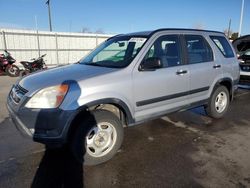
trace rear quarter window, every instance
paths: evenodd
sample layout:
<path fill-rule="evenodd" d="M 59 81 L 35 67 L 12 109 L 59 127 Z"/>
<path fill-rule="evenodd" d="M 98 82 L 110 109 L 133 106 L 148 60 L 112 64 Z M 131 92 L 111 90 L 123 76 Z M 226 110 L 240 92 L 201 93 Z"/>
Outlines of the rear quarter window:
<path fill-rule="evenodd" d="M 217 47 L 226 58 L 230 58 L 234 57 L 234 53 L 230 45 L 225 37 L 221 36 L 210 36 L 210 37 Z"/>

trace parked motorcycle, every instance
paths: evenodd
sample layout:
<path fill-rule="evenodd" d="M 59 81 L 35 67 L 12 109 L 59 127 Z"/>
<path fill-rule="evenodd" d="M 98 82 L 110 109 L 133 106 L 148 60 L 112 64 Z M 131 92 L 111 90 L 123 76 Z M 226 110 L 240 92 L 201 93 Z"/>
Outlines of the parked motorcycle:
<path fill-rule="evenodd" d="M 43 58 L 47 55 L 45 54 L 41 56 L 36 59 L 30 59 L 34 61 L 22 61 L 20 62 L 24 67 L 26 69 L 21 72 L 21 76 L 23 76 L 27 74 L 35 72 L 39 70 L 42 70 L 47 69 L 47 64 L 46 66 L 45 62 Z"/>
<path fill-rule="evenodd" d="M 16 61 L 7 50 L 4 50 L 5 54 L 0 54 L 0 73 L 5 73 L 10 76 L 13 77 L 19 76 L 20 71 L 18 67 L 19 66 L 14 65 L 14 64 Z"/>

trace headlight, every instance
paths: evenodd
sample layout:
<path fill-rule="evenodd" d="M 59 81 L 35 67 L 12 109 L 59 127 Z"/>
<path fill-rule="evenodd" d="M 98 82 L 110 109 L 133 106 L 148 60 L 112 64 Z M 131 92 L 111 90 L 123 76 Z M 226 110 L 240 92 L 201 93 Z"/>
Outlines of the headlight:
<path fill-rule="evenodd" d="M 62 85 L 54 86 L 43 89 L 39 91 L 29 100 L 25 106 L 25 107 L 30 108 L 41 108 L 45 109 L 52 108 L 57 108 L 62 102 L 68 90 L 69 85 L 63 84 Z"/>

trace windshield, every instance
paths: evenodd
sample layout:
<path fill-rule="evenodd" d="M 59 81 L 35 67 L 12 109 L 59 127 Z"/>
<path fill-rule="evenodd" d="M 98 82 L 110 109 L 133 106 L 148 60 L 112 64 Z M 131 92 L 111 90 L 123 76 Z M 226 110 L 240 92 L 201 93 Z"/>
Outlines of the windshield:
<path fill-rule="evenodd" d="M 113 38 L 109 39 L 103 43 L 87 56 L 81 60 L 80 59 L 80 64 L 81 64 L 106 67 L 117 68 L 122 68 L 128 66 L 139 52 L 145 42 L 147 38 L 143 37 L 129 36 L 118 36 Z"/>

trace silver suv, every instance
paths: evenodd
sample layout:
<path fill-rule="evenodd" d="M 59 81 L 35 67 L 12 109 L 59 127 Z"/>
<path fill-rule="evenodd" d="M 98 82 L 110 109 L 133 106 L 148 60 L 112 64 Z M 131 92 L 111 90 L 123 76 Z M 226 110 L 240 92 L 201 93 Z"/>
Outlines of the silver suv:
<path fill-rule="evenodd" d="M 157 118 L 169 113 L 192 108 L 199 106 L 204 106 L 208 115 L 214 118 L 221 118 L 227 111 L 236 89 L 239 78 L 239 65 L 234 51 L 223 33 L 211 31 L 184 29 L 161 29 L 153 31 L 118 35 L 110 38 L 85 57 L 75 64 L 35 73 L 23 78 L 13 86 L 7 100 L 7 106 L 12 120 L 19 130 L 32 137 L 36 141 L 51 146 L 62 146 L 67 145 L 78 159 L 86 164 L 91 165 L 102 163 L 113 157 L 122 144 L 124 127 L 135 125 L 151 119 Z"/>

